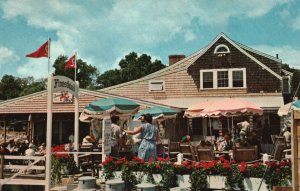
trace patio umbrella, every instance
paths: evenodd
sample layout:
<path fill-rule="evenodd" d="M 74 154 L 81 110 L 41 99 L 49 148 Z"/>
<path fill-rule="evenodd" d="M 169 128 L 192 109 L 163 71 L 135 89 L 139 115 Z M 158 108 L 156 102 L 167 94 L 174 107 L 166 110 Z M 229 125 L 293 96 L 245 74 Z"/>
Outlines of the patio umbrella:
<path fill-rule="evenodd" d="M 139 108 L 139 104 L 136 103 L 130 100 L 121 98 L 103 98 L 92 102 L 86 106 L 80 116 L 80 120 L 87 120 L 91 118 L 101 118 L 105 115 L 108 115 L 113 113 L 122 115 L 123 114 L 133 114 L 137 112 Z"/>
<path fill-rule="evenodd" d="M 291 102 L 287 104 L 286 104 L 279 108 L 277 114 L 280 116 L 284 116 L 288 115 L 288 114 L 291 110 L 296 108 L 300 108 L 300 100 L 299 100 L 295 102 Z"/>
<path fill-rule="evenodd" d="M 140 111 L 134 116 L 134 120 L 138 120 L 141 116 L 141 115 L 145 114 L 149 114 L 151 115 L 153 119 L 163 118 L 164 119 L 175 118 L 178 112 L 178 111 L 168 107 L 155 106 L 155 107 L 148 108 Z"/>
<path fill-rule="evenodd" d="M 245 100 L 238 99 L 232 98 L 226 98 L 228 99 L 224 99 L 216 101 L 210 101 L 199 103 L 195 105 L 193 105 L 185 111 L 185 116 L 190 117 L 188 118 L 204 117 L 209 117 L 211 135 L 212 134 L 211 117 L 219 117 L 221 116 L 230 117 L 242 115 L 256 115 L 254 114 L 262 115 L 263 111 L 261 108 L 252 103 Z M 228 129 L 229 127 L 229 120 L 228 122 Z"/>
<path fill-rule="evenodd" d="M 238 99 L 232 98 L 227 98 L 229 99 L 225 99 L 212 102 L 213 101 L 200 103 L 197 105 L 201 107 L 197 108 L 196 105 L 192 106 L 186 110 L 185 115 L 185 116 L 193 118 L 194 117 L 216 117 L 223 116 L 230 117 L 228 116 L 249 115 L 256 115 L 254 114 L 262 115 L 263 111 L 261 108 L 252 103 L 245 100 Z"/>

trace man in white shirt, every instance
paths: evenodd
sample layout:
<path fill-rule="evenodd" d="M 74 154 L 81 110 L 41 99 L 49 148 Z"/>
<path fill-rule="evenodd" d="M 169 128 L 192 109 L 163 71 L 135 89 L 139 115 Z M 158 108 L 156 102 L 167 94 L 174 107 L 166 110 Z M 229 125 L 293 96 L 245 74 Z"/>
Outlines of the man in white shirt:
<path fill-rule="evenodd" d="M 287 128 L 283 135 L 285 140 L 286 145 L 287 147 L 291 147 L 291 136 L 290 127 L 287 127 Z"/>

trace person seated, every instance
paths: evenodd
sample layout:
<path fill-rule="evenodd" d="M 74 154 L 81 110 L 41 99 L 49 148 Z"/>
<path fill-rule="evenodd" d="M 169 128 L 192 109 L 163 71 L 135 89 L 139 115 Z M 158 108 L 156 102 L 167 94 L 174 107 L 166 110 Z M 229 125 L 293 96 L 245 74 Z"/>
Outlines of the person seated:
<path fill-rule="evenodd" d="M 44 143 L 43 142 L 39 148 L 39 151 L 38 151 L 40 155 L 45 155 L 46 153 L 46 144 Z"/>
<path fill-rule="evenodd" d="M 233 142 L 231 140 L 230 136 L 227 134 L 224 135 L 224 139 L 223 141 L 219 143 L 218 150 L 219 151 L 228 151 L 232 150 L 233 146 Z"/>
<path fill-rule="evenodd" d="M 221 152 L 228 151 L 228 153 L 225 153 L 220 156 L 223 156 L 226 160 L 230 160 L 231 156 L 230 157 L 230 152 L 233 153 L 231 152 L 233 148 L 233 143 L 229 135 L 227 134 L 224 135 L 224 139 L 223 141 L 219 143 L 218 150 L 219 151 Z"/>
<path fill-rule="evenodd" d="M 181 142 L 182 143 L 184 143 L 189 144 L 191 140 L 191 139 L 189 135 L 186 135 L 182 137 Z"/>
<path fill-rule="evenodd" d="M 35 154 L 35 145 L 31 143 L 30 142 L 29 147 L 25 152 L 25 155 L 28 156 L 34 156 Z"/>
<path fill-rule="evenodd" d="M 8 149 L 7 150 L 7 145 L 5 143 L 1 143 L 0 148 L 0 155 L 9 155 L 10 153 Z"/>

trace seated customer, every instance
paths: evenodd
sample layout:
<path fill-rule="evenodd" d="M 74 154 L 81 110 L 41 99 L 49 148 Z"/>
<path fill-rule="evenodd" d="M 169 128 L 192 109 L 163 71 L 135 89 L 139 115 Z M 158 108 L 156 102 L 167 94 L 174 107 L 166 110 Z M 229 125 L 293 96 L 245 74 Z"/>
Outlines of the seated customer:
<path fill-rule="evenodd" d="M 227 151 L 232 150 L 233 146 L 233 142 L 231 140 L 230 136 L 227 134 L 224 135 L 224 140 L 221 142 L 220 142 L 218 147 L 218 151 Z"/>
<path fill-rule="evenodd" d="M 233 147 L 233 142 L 231 140 L 230 136 L 227 134 L 224 135 L 224 139 L 223 141 L 219 143 L 218 150 L 219 151 L 232 151 Z M 223 154 L 223 156 L 226 160 L 230 160 L 230 156 L 229 153 L 225 153 L 227 154 Z"/>

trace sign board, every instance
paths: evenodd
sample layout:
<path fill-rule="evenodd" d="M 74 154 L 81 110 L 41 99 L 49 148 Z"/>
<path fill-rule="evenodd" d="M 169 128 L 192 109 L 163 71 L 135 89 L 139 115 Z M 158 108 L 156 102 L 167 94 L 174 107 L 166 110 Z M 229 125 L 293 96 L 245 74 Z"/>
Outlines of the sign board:
<path fill-rule="evenodd" d="M 74 97 L 70 92 L 66 91 L 60 91 L 62 92 L 57 92 L 53 93 L 53 103 L 73 103 L 74 99 Z"/>
<path fill-rule="evenodd" d="M 73 80 L 67 77 L 63 76 L 53 76 L 53 83 L 52 88 L 53 92 L 67 92 L 75 96 L 76 97 L 78 97 L 78 95 L 76 95 L 76 86 L 78 86 Z"/>
<path fill-rule="evenodd" d="M 103 144 L 102 148 L 104 155 L 107 155 L 111 153 L 111 121 L 108 119 L 104 119 L 103 122 Z"/>

